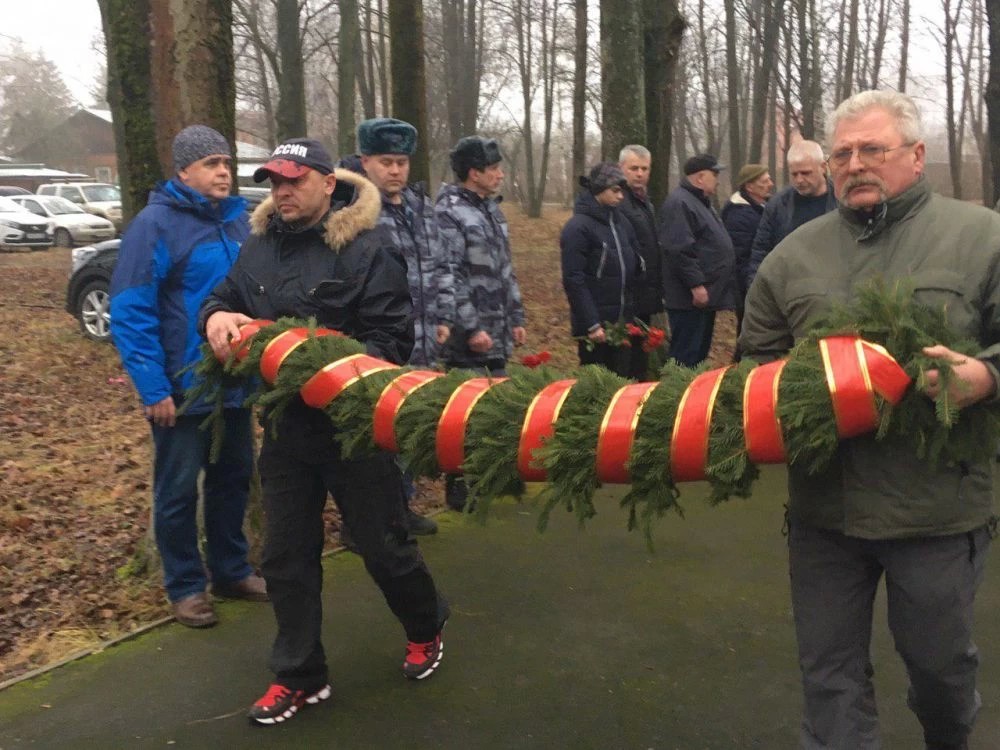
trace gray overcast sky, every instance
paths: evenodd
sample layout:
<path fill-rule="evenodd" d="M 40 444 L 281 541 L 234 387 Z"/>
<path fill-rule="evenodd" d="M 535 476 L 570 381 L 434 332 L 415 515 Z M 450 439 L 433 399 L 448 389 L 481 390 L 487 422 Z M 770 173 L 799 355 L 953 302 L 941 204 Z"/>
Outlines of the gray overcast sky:
<path fill-rule="evenodd" d="M 84 104 L 90 103 L 90 91 L 100 66 L 91 47 L 94 37 L 101 33 L 100 14 L 96 0 L 0 0 L 0 37 L 20 37 L 29 48 L 38 49 L 58 66 L 70 91 Z M 911 54 L 911 63 L 915 73 L 930 75 L 940 73 L 943 61 L 941 52 L 926 37 L 921 17 L 937 18 L 941 16 L 941 0 L 911 0 L 914 40 L 913 44 L 923 46 L 925 54 Z"/>

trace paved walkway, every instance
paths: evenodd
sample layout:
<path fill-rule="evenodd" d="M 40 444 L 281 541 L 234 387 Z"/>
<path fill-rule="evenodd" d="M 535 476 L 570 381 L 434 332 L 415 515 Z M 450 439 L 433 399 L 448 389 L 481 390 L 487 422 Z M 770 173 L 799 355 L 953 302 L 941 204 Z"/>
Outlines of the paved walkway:
<path fill-rule="evenodd" d="M 334 698 L 275 728 L 250 727 L 243 714 L 270 681 L 265 662 L 274 625 L 267 605 L 223 603 L 219 627 L 196 632 L 174 624 L 0 692 L 0 748 L 337 748 L 341 750 L 383 748 L 628 748 L 666 750 L 795 747 L 800 700 L 781 527 L 782 472 L 768 470 L 753 499 L 708 509 L 698 488 L 685 494 L 686 518 L 668 517 L 659 523 L 656 554 L 648 555 L 640 535 L 624 531 L 625 518 L 612 495 L 599 500 L 599 516 L 581 532 L 567 514 L 556 515 L 545 535 L 536 534 L 531 506 L 504 505 L 485 527 L 451 513 L 439 517 L 442 532 L 421 544 L 438 581 L 453 603 L 442 667 L 428 682 L 407 682 L 398 671 L 404 649 L 401 633 L 355 555 L 338 555 L 326 561 L 325 642 L 333 676 Z M 979 609 L 978 638 L 985 664 L 980 678 L 984 703 L 972 750 L 1000 748 L 1000 595 L 1000 550 L 994 550 Z M 873 657 L 886 750 L 922 748 L 917 722 L 905 705 L 905 678 L 884 626 L 884 597 L 880 597 Z"/>

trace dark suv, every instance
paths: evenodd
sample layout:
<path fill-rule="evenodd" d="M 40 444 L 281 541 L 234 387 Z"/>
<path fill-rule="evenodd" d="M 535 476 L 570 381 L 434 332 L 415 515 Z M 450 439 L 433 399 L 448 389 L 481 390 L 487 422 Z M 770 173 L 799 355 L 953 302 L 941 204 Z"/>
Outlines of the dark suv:
<path fill-rule="evenodd" d="M 93 245 L 77 248 L 72 251 L 72 269 L 67 291 L 66 310 L 78 320 L 83 334 L 93 340 L 103 342 L 110 341 L 110 279 L 118 257 L 120 239 L 112 239 Z"/>
<path fill-rule="evenodd" d="M 115 239 L 77 248 L 72 251 L 72 269 L 67 291 L 66 310 L 78 320 L 83 334 L 94 341 L 110 342 L 110 281 L 118 256 L 120 239 Z M 261 188 L 241 188 L 240 196 L 246 198 L 248 215 L 269 195 L 270 190 Z"/>

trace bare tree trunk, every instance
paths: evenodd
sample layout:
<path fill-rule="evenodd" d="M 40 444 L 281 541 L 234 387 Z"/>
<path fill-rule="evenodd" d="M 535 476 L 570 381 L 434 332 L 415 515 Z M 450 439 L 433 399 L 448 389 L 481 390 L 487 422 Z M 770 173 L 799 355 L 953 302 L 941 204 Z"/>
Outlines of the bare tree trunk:
<path fill-rule="evenodd" d="M 853 91 L 854 68 L 858 45 L 859 0 L 850 0 L 847 36 L 847 43 L 845 48 L 844 65 L 839 96 L 837 103 L 850 97 Z"/>
<path fill-rule="evenodd" d="M 715 143 L 714 106 L 711 94 L 711 88 L 712 72 L 710 68 L 710 59 L 707 36 L 705 25 L 705 5 L 704 0 L 698 0 L 698 22 L 700 54 L 700 70 L 702 78 L 702 87 L 705 100 L 706 132 L 707 144 Z"/>
<path fill-rule="evenodd" d="M 941 0 L 945 23 L 943 38 L 945 58 L 946 121 L 949 161 L 949 170 L 952 186 L 952 197 L 960 200 L 962 196 L 961 174 L 962 170 L 959 126 L 955 112 L 955 83 L 954 79 L 955 47 L 954 31 L 962 10 L 963 0 L 958 0 L 957 5 L 953 6 L 952 0 Z M 952 16 L 952 7 L 955 7 L 955 12 Z"/>
<path fill-rule="evenodd" d="M 755 75 L 752 96 L 752 126 L 751 137 L 748 147 L 748 162 L 758 163 L 761 159 L 765 123 L 767 116 L 768 91 L 772 84 L 774 59 L 776 52 L 778 34 L 783 24 L 782 8 L 784 0 L 764 0 L 763 35 L 761 50 L 761 63 Z"/>
<path fill-rule="evenodd" d="M 390 108 L 390 84 L 389 80 L 391 67 L 389 59 L 390 53 L 387 49 L 386 42 L 388 35 L 386 27 L 387 14 L 384 10 L 382 0 L 378 0 L 378 15 L 379 69 L 379 87 L 381 95 L 381 111 L 385 114 L 389 114 Z"/>
<path fill-rule="evenodd" d="M 98 0 L 106 42 L 108 81 L 107 99 L 112 112 L 124 217 L 127 222 L 146 205 L 148 193 L 165 174 L 157 154 L 155 123 L 152 115 L 149 4 L 148 0 Z"/>
<path fill-rule="evenodd" d="M 299 12 L 297 0 L 277 0 L 277 35 L 281 69 L 278 82 L 279 88 L 279 105 L 276 119 L 277 123 L 277 140 L 282 141 L 292 137 L 303 137 L 307 135 L 304 68 L 302 57 L 302 43 L 299 25 Z"/>
<path fill-rule="evenodd" d="M 901 93 L 905 93 L 908 75 L 908 61 L 909 45 L 910 23 L 910 0 L 902 0 L 902 8 L 900 22 L 901 26 L 900 47 L 900 61 L 899 70 L 898 89 Z"/>
<path fill-rule="evenodd" d="M 992 189 L 989 200 L 995 203 L 1000 197 L 1000 0 L 984 0 L 988 29 L 989 69 L 985 100 L 987 114 L 989 143 L 989 158 L 992 168 Z"/>
<path fill-rule="evenodd" d="M 339 8 L 340 14 L 338 73 L 338 149 L 340 154 L 350 154 L 355 152 L 355 130 L 356 126 L 355 105 L 356 82 L 361 78 L 358 74 L 360 51 L 360 33 L 357 0 L 341 0 Z"/>
<path fill-rule="evenodd" d="M 445 83 L 445 88 L 449 133 L 453 142 L 476 131 L 481 73 L 481 51 L 477 45 L 478 27 L 477 0 L 441 0 L 441 12 L 445 66 L 448 73 Z"/>
<path fill-rule="evenodd" d="M 188 124 L 198 123 L 209 125 L 221 133 L 232 143 L 235 135 L 235 86 L 232 44 L 232 0 L 185 0 L 180 3 L 150 3 L 152 95 L 157 147 L 163 174 L 172 174 L 171 148 L 173 136 Z"/>
<path fill-rule="evenodd" d="M 601 0 L 601 23 L 603 127 L 602 155 L 606 159 L 616 159 L 621 146 L 631 143 L 644 143 L 646 139 L 645 86 L 642 61 L 643 39 L 640 23 L 640 9 L 638 0 Z"/>
<path fill-rule="evenodd" d="M 729 115 L 729 135 L 730 163 L 733 169 L 738 169 L 738 165 L 744 163 L 744 152 L 742 147 L 741 126 L 739 112 L 739 93 L 742 89 L 739 78 L 740 68 L 737 61 L 737 47 L 738 37 L 736 32 L 735 7 L 735 0 L 724 0 L 726 35 L 726 62 L 727 96 Z"/>
<path fill-rule="evenodd" d="M 888 26 L 889 16 L 889 9 L 886 0 L 879 0 L 878 12 L 877 14 L 876 37 L 872 49 L 872 58 L 873 56 L 870 84 L 869 88 L 876 89 L 880 87 L 881 68 L 883 53 Z"/>
<path fill-rule="evenodd" d="M 800 78 L 799 94 L 802 110 L 801 134 L 804 139 L 815 140 L 816 134 L 816 111 L 819 100 L 817 94 L 818 80 L 818 52 L 816 38 L 819 33 L 815 16 L 815 0 L 797 0 L 798 29 L 799 33 L 798 65 Z M 786 150 L 791 144 L 785 143 Z"/>
<path fill-rule="evenodd" d="M 586 163 L 585 120 L 588 28 L 587 19 L 587 0 L 575 0 L 575 45 L 574 68 L 573 110 L 572 174 L 574 177 L 584 174 Z"/>
<path fill-rule="evenodd" d="M 659 205 L 665 197 L 668 190 L 674 102 L 676 95 L 676 73 L 679 60 L 680 48 L 686 23 L 680 11 L 677 0 L 643 0 L 645 98 L 646 102 L 647 136 L 646 146 L 651 150 L 652 164 L 648 193 L 655 206 Z"/>
<path fill-rule="evenodd" d="M 424 41 L 423 10 L 422 0 L 393 0 L 389 5 L 391 39 L 392 115 L 413 124 L 419 134 L 416 151 L 410 158 L 410 180 L 428 182 L 430 176 L 428 142 L 430 131 L 427 110 Z"/>
<path fill-rule="evenodd" d="M 375 118 L 377 112 L 376 103 L 375 69 L 376 65 L 375 58 L 376 54 L 372 32 L 373 16 L 371 6 L 372 0 L 364 0 L 365 24 L 364 28 L 363 41 L 364 52 L 358 72 L 358 85 L 365 119 Z"/>

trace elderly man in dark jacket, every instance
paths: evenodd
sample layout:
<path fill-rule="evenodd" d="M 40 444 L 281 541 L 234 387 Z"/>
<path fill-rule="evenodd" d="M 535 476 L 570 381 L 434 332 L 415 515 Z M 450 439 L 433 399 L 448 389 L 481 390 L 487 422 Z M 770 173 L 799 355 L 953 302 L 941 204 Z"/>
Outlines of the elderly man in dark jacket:
<path fill-rule="evenodd" d="M 795 143 L 789 148 L 786 158 L 792 183 L 767 202 L 751 246 L 749 262 L 744 266 L 742 279 L 744 287 L 747 291 L 762 261 L 784 238 L 801 225 L 837 208 L 837 203 L 832 184 L 827 176 L 822 146 L 813 141 L 803 140 Z"/>
<path fill-rule="evenodd" d="M 672 333 L 670 355 L 680 364 L 694 368 L 707 357 L 711 344 L 716 311 L 734 309 L 736 300 L 735 257 L 731 238 L 709 200 L 718 187 L 718 173 L 724 168 L 712 154 L 698 154 L 688 159 L 684 166 L 685 177 L 666 199 L 660 211 L 661 239 L 665 247 L 664 296 Z"/>
<path fill-rule="evenodd" d="M 643 263 L 632 227 L 617 209 L 623 198 L 626 180 L 620 168 L 611 162 L 595 165 L 588 176 L 579 178 L 584 191 L 577 199 L 573 215 L 563 228 L 560 241 L 563 286 L 570 304 L 572 335 L 581 338 L 578 347 L 580 364 L 599 364 L 624 377 L 641 378 L 645 376 L 646 363 L 640 346 L 622 346 L 608 342 L 604 323 L 630 323 L 635 313 L 635 281 L 642 276 Z"/>
<path fill-rule="evenodd" d="M 648 196 L 648 186 L 651 169 L 651 155 L 648 149 L 641 145 L 633 144 L 622 148 L 619 157 L 619 165 L 627 182 L 622 200 L 618 207 L 619 212 L 629 221 L 636 235 L 637 248 L 645 264 L 645 275 L 636 283 L 636 316 L 648 324 L 651 320 L 651 315 L 664 312 L 662 283 L 663 251 L 660 241 L 654 207 Z"/>
<path fill-rule="evenodd" d="M 392 456 L 384 452 L 356 460 L 344 460 L 335 427 L 325 413 L 296 397 L 282 414 L 275 430 L 265 430 L 259 462 L 266 530 L 262 567 L 279 627 L 270 658 L 276 680 L 250 710 L 250 721 L 268 726 L 290 719 L 301 707 L 327 699 L 331 693 L 324 650 L 321 642 L 323 511 L 328 493 L 332 495 L 368 569 L 409 638 L 402 670 L 409 679 L 425 679 L 439 666 L 443 653 L 441 630 L 448 613 L 406 522 L 400 474 Z M 256 208 L 251 221 L 251 234 L 234 268 L 201 307 L 199 323 L 217 356 L 227 354 L 230 341 L 239 339 L 239 327 L 253 318 L 315 317 L 318 323 L 360 340 L 372 355 L 400 364 L 407 362 L 413 345 L 412 307 L 404 259 L 378 221 L 382 200 L 371 182 L 349 170 L 335 170 L 327 150 L 315 139 L 292 139 L 278 146 L 254 178 L 271 180 L 271 197 Z M 330 203 L 339 180 L 353 185 L 358 197 L 349 207 Z"/>

